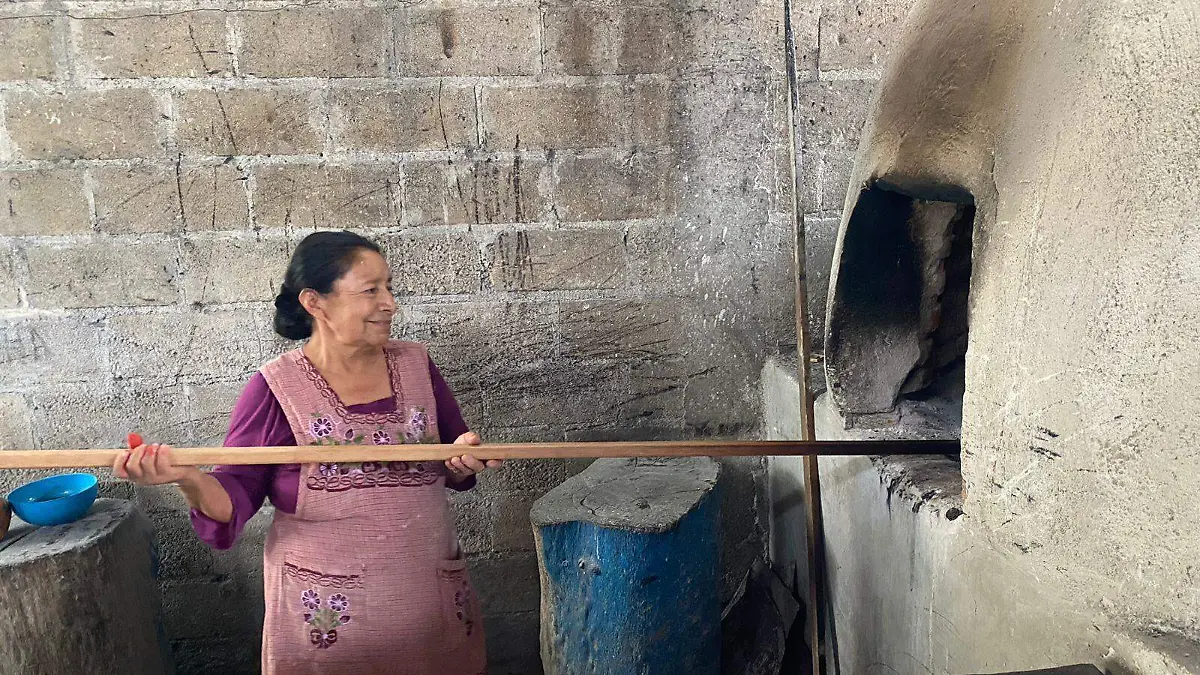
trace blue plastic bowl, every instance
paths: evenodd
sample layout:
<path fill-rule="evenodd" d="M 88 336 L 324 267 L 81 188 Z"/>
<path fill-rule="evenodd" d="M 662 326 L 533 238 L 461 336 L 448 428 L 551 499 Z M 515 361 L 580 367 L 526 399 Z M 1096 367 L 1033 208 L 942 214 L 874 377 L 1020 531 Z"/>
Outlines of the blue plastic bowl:
<path fill-rule="evenodd" d="M 75 473 L 48 477 L 24 485 L 11 492 L 7 497 L 15 514 L 25 522 L 40 526 L 60 525 L 76 521 L 86 515 L 97 497 L 98 481 L 94 475 L 86 473 Z"/>

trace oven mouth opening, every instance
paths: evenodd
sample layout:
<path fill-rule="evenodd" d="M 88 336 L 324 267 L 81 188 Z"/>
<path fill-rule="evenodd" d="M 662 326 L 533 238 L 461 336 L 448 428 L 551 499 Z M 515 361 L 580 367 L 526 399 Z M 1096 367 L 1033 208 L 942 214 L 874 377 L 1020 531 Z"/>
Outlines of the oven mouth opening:
<path fill-rule="evenodd" d="M 864 188 L 859 194 L 846 225 L 834 269 L 827 314 L 825 345 L 825 367 L 830 395 L 849 425 L 867 427 L 888 426 L 880 421 L 914 408 L 921 412 L 924 437 L 960 438 L 967 347 L 973 234 L 976 212 L 974 196 L 957 186 L 926 186 L 907 190 L 878 179 Z"/>

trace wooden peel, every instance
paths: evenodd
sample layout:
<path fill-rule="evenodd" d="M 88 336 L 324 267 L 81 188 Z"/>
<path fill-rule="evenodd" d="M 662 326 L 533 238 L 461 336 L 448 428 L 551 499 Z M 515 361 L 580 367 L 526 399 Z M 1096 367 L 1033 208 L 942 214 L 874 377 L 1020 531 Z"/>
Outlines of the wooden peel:
<path fill-rule="evenodd" d="M 835 456 L 920 454 L 958 454 L 959 441 L 709 441 L 490 444 L 475 446 L 440 444 L 244 447 L 172 448 L 174 464 L 184 466 L 235 465 L 263 465 L 383 461 L 441 461 L 466 454 L 489 460 L 633 457 Z M 112 449 L 13 450 L 0 452 L 0 469 L 38 469 L 112 467 L 120 451 Z"/>

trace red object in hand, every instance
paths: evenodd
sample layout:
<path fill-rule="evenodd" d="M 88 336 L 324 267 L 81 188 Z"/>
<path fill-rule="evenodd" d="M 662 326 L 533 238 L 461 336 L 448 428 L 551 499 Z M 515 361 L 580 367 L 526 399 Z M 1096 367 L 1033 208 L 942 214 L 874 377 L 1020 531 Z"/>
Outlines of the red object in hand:
<path fill-rule="evenodd" d="M 127 439 L 128 444 L 131 451 L 143 445 L 144 441 L 140 435 L 136 433 L 129 433 Z"/>

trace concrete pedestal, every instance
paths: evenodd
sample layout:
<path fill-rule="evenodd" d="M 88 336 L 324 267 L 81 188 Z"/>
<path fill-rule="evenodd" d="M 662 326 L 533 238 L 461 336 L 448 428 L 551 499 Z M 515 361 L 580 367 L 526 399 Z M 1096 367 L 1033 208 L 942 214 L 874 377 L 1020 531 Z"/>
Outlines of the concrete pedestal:
<path fill-rule="evenodd" d="M 721 615 L 719 600 L 718 504 L 715 492 L 720 465 L 706 457 L 668 460 L 600 460 L 538 501 L 532 510 L 542 582 L 541 646 L 546 675 L 717 675 L 720 669 Z"/>

